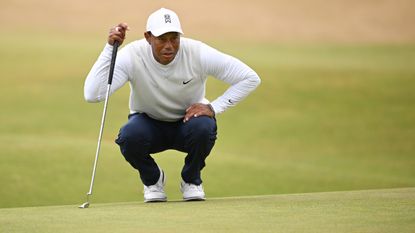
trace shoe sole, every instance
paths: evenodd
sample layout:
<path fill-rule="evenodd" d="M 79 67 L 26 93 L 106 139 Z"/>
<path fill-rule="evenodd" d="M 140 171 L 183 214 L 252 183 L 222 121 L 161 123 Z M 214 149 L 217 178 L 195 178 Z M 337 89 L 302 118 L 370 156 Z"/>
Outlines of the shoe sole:
<path fill-rule="evenodd" d="M 156 199 L 152 199 L 144 200 L 145 203 L 152 203 L 161 202 L 165 202 L 168 200 L 166 198 L 162 199 L 164 198 L 154 198 Z"/>
<path fill-rule="evenodd" d="M 204 201 L 207 199 L 204 197 L 189 197 L 187 198 L 183 198 L 183 200 L 187 202 L 194 201 Z"/>

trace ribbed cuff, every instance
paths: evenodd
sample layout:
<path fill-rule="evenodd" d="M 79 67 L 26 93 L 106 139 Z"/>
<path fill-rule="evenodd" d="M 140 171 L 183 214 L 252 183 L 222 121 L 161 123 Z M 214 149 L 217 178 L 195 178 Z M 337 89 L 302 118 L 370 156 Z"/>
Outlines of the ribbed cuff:
<path fill-rule="evenodd" d="M 213 113 L 213 117 L 215 117 L 216 114 L 214 109 L 212 105 L 210 103 L 208 104 L 207 105 Z"/>

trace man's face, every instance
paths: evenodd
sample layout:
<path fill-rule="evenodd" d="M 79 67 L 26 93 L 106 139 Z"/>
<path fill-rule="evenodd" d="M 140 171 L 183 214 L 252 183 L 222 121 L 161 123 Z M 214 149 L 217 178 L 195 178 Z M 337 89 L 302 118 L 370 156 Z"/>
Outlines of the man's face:
<path fill-rule="evenodd" d="M 180 45 L 180 34 L 176 32 L 170 32 L 163 34 L 158 37 L 156 37 L 150 33 L 149 32 L 145 32 L 144 34 L 146 39 L 151 46 L 152 48 L 152 52 L 155 59 L 160 63 L 164 65 L 166 65 L 173 61 L 179 49 Z"/>

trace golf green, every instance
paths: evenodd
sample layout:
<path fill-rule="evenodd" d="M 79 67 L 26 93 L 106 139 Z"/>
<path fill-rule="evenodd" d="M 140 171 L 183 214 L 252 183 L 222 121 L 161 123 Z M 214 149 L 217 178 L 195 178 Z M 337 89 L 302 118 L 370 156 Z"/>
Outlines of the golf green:
<path fill-rule="evenodd" d="M 415 188 L 395 189 L 299 194 L 254 196 L 221 198 L 213 198 L 203 202 L 193 202 L 171 201 L 164 203 L 157 203 L 145 204 L 140 202 L 97 204 L 92 203 L 89 209 L 79 209 L 76 205 L 64 206 L 37 207 L 0 209 L 0 232 L 16 233 L 23 232 L 61 233 L 70 232 L 102 232 L 125 233 L 198 232 L 213 232 L 217 233 L 226 232 L 298 232 L 343 233 L 358 232 L 373 233 L 389 232 L 411 233 L 415 227 Z"/>

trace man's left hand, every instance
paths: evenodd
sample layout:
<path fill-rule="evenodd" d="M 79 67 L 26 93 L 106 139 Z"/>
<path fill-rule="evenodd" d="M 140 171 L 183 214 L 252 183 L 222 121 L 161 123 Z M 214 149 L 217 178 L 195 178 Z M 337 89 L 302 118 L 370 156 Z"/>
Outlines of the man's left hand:
<path fill-rule="evenodd" d="M 186 109 L 186 113 L 184 117 L 183 122 L 187 122 L 188 121 L 193 117 L 197 117 L 205 115 L 210 117 L 214 117 L 215 115 L 214 111 L 212 109 L 208 104 L 196 103 L 197 104 L 193 104 L 188 108 Z"/>

